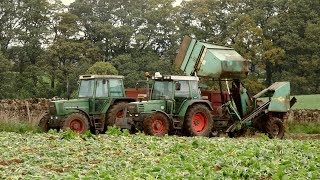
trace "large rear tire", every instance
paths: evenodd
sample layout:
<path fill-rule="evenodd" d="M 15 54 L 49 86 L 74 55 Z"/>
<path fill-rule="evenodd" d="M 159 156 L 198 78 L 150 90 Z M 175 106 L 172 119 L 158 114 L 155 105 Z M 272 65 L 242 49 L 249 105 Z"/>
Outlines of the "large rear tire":
<path fill-rule="evenodd" d="M 120 102 L 118 103 L 117 103 L 113 105 L 112 105 L 107 114 L 106 125 L 107 126 L 113 126 L 115 124 L 116 118 L 120 118 L 124 117 L 125 112 L 124 112 L 127 107 L 128 103 L 126 102 Z"/>
<path fill-rule="evenodd" d="M 48 132 L 49 128 L 49 123 L 48 125 L 49 121 L 49 114 L 46 113 L 40 120 L 38 126 L 42 132 Z"/>
<path fill-rule="evenodd" d="M 280 121 L 282 120 L 276 117 L 273 117 L 269 119 L 266 124 L 266 130 L 270 139 L 275 138 L 282 139 L 284 137 L 285 129 L 285 128 L 282 121 Z"/>
<path fill-rule="evenodd" d="M 170 126 L 170 122 L 168 118 L 168 117 L 161 113 L 157 112 L 158 113 L 151 114 L 147 116 L 144 120 L 143 125 L 143 129 L 144 133 L 148 135 L 163 136 L 169 133 Z"/>
<path fill-rule="evenodd" d="M 209 109 L 204 105 L 202 104 L 198 104 L 191 107 L 186 114 L 185 121 L 185 128 L 187 132 L 190 136 L 210 136 L 214 124 L 213 123 L 212 116 Z"/>
<path fill-rule="evenodd" d="M 77 133 L 82 134 L 86 132 L 89 128 L 89 123 L 88 119 L 84 114 L 80 113 L 73 113 L 69 115 L 68 115 L 65 120 L 63 124 L 63 125 L 62 129 L 65 130 L 69 129 Z"/>

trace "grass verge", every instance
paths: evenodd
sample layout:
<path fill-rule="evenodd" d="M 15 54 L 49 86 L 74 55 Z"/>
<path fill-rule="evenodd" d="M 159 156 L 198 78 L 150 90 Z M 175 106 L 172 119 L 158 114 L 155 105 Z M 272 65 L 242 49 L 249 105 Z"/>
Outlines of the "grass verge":
<path fill-rule="evenodd" d="M 287 132 L 290 133 L 298 133 L 315 134 L 320 134 L 320 122 L 289 122 L 288 124 L 288 128 Z"/>
<path fill-rule="evenodd" d="M 7 121 L 0 121 L 0 132 L 14 132 L 18 133 L 35 132 L 40 132 L 40 129 L 38 127 L 27 122 L 23 122 L 11 121 L 13 122 Z"/>

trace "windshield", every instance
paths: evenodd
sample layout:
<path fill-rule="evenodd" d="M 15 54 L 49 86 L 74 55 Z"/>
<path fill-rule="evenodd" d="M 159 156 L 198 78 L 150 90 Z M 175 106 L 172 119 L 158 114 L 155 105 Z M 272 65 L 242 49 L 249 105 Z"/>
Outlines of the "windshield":
<path fill-rule="evenodd" d="M 91 97 L 93 96 L 94 88 L 94 80 L 92 79 L 88 80 L 81 80 L 80 82 L 79 93 L 78 97 L 80 98 L 85 97 Z"/>
<path fill-rule="evenodd" d="M 151 99 L 155 100 L 160 99 L 168 99 L 172 98 L 173 90 L 172 86 L 173 82 L 171 81 L 155 81 L 153 88 Z"/>

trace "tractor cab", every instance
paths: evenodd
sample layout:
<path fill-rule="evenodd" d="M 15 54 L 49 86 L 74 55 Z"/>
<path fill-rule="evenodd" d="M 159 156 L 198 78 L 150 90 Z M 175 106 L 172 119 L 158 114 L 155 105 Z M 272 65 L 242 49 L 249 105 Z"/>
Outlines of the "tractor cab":
<path fill-rule="evenodd" d="M 196 98 L 200 98 L 200 92 L 198 88 L 198 83 L 199 79 L 198 77 L 190 76 L 177 76 L 167 75 L 163 76 L 159 73 L 157 73 L 151 78 L 153 79 L 151 95 L 150 100 L 168 99 L 179 100 Z"/>
<path fill-rule="evenodd" d="M 189 100 L 194 99 L 200 99 L 201 97 L 200 92 L 198 88 L 198 84 L 199 78 L 194 76 L 184 76 L 162 75 L 158 72 L 151 78 L 150 87 L 150 93 L 147 101 L 135 102 L 129 103 L 128 108 L 129 113 L 136 116 L 146 114 L 160 110 L 168 114 L 174 114 L 179 112 L 180 108 L 183 104 Z"/>
<path fill-rule="evenodd" d="M 84 75 L 80 76 L 80 83 L 78 93 L 78 98 L 95 98 L 114 97 L 123 97 L 124 95 L 123 80 L 123 76 L 105 75 Z"/>
<path fill-rule="evenodd" d="M 163 75 L 157 72 L 151 79 L 149 83 L 150 87 L 150 93 L 147 101 L 134 102 L 128 103 L 128 117 L 116 119 L 116 125 L 122 128 L 133 129 L 137 129 L 151 135 L 163 135 L 169 133 L 174 133 L 175 131 L 179 131 L 186 128 L 190 135 L 194 135 L 207 136 L 211 130 L 212 126 L 210 110 L 212 109 L 209 102 L 202 99 L 198 86 L 199 77 L 193 76 L 185 76 Z M 149 94 L 149 86 L 147 91 Z"/>
<path fill-rule="evenodd" d="M 123 82 L 123 76 L 109 75 L 81 75 L 79 78 L 78 98 L 67 100 L 54 100 L 50 102 L 48 115 L 47 113 L 38 125 L 45 131 L 51 128 L 62 129 L 66 129 L 68 128 L 76 132 L 83 133 L 89 129 L 95 132 L 104 132 L 108 125 L 113 125 L 116 117 L 120 117 L 123 115 L 123 111 L 126 107 L 127 103 L 133 101 L 135 99 L 126 97 Z"/>

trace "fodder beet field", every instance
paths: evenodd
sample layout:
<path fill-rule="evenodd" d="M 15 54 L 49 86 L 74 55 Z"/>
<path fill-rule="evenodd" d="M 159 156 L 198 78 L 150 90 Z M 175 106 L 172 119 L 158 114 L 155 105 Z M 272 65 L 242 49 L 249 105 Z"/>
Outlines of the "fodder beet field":
<path fill-rule="evenodd" d="M 146 136 L 142 134 L 132 135 L 125 133 L 116 133 L 94 136 L 89 134 L 85 135 L 76 135 L 68 131 L 60 133 L 31 133 L 21 134 L 6 132 L 0 132 L 0 179 L 72 179 L 76 178 L 87 179 L 211 179 L 286 179 L 320 179 L 320 140 L 271 140 L 263 136 L 259 138 L 240 138 L 236 139 L 226 138 L 196 138 L 171 136 L 159 137 Z"/>

